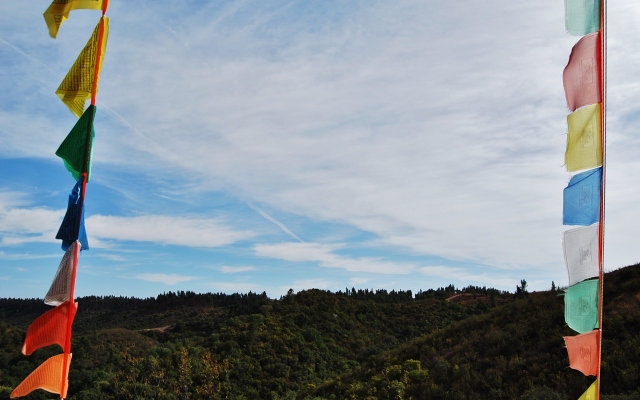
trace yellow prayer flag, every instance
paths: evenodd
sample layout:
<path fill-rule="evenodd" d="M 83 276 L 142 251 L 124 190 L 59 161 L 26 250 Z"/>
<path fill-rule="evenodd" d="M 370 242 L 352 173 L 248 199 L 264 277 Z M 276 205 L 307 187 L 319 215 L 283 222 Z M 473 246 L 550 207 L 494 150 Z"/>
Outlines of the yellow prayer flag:
<path fill-rule="evenodd" d="M 598 397 L 597 393 L 598 391 L 598 380 L 597 380 L 592 383 L 592 384 L 580 397 L 578 400 L 596 400 Z"/>
<path fill-rule="evenodd" d="M 92 92 L 95 86 L 97 92 L 97 84 L 94 86 L 94 78 L 98 79 L 106 50 L 109 26 L 109 19 L 103 16 L 93 32 L 91 37 L 71 68 L 56 91 L 56 93 L 73 114 L 79 117 L 83 114 L 86 100 L 91 99 Z M 96 67 L 96 59 L 98 51 L 100 51 L 100 56 Z M 100 43 L 100 35 L 103 41 Z M 99 34 L 102 29 L 103 35 Z"/>
<path fill-rule="evenodd" d="M 568 127 L 567 142 L 567 146 L 565 154 L 565 163 L 568 171 L 574 171 L 598 167 L 602 165 L 602 150 L 601 129 L 600 106 L 598 103 L 583 107 L 572 113 L 567 118 Z"/>
<path fill-rule="evenodd" d="M 68 385 L 68 367 L 67 370 L 67 376 L 63 376 L 63 367 L 65 354 L 59 354 L 48 359 L 37 368 L 18 385 L 10 394 L 10 398 L 24 397 L 36 389 L 42 389 L 52 393 L 60 394 L 62 398 L 66 398 Z M 64 393 L 60 393 L 62 385 L 63 379 L 65 383 Z M 69 354 L 69 363 L 71 358 L 71 354 Z"/>
<path fill-rule="evenodd" d="M 49 30 L 49 33 L 52 38 L 55 38 L 62 23 L 69 18 L 69 14 L 72 10 L 83 9 L 101 10 L 103 6 L 103 0 L 53 0 L 52 4 L 47 9 L 44 13 L 44 18 Z"/>

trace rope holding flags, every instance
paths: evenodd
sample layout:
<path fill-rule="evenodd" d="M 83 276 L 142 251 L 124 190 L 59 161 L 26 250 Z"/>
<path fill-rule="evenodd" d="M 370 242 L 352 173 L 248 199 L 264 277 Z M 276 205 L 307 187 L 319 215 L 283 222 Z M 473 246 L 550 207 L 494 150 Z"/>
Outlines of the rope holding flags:
<path fill-rule="evenodd" d="M 572 113 L 567 117 L 568 128 L 565 161 L 567 172 L 586 170 L 571 177 L 568 186 L 564 189 L 563 212 L 563 224 L 580 226 L 564 232 L 563 240 L 564 256 L 570 285 L 565 292 L 565 320 L 568 326 L 579 334 L 564 338 L 569 358 L 570 367 L 596 379 L 578 400 L 600 400 L 603 295 L 604 223 L 606 148 L 606 0 L 565 0 L 565 22 L 568 33 L 581 37 L 572 49 L 563 77 L 567 106 Z"/>
<path fill-rule="evenodd" d="M 56 151 L 56 155 L 62 158 L 64 165 L 76 182 L 69 196 L 67 211 L 55 239 L 61 239 L 64 253 L 50 288 L 44 299 L 45 304 L 55 307 L 37 318 L 28 328 L 22 350 L 23 354 L 30 355 L 37 349 L 52 345 L 59 345 L 64 351 L 44 361 L 11 392 L 10 398 L 24 397 L 38 388 L 59 395 L 61 399 L 66 398 L 68 389 L 68 377 L 72 355 L 71 350 L 72 325 L 79 305 L 74 301 L 75 283 L 80 251 L 89 249 L 84 223 L 84 204 L 86 193 L 86 185 L 91 175 L 91 158 L 95 133 L 93 125 L 95 119 L 98 82 L 107 44 L 109 19 L 105 16 L 109 0 L 55 0 L 43 14 L 51 37 L 56 37 L 62 23 L 68 18 L 71 11 L 78 9 L 102 10 L 102 15 L 88 42 L 63 80 L 56 93 L 71 112 L 78 117 L 78 121 Z M 90 106 L 85 109 L 86 100 L 91 100 Z"/>

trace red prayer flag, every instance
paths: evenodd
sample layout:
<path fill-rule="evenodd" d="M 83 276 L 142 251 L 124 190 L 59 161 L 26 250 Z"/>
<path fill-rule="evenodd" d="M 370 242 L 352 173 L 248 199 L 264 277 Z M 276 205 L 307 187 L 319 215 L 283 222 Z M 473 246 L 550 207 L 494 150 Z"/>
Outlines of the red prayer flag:
<path fill-rule="evenodd" d="M 65 354 L 59 354 L 48 359 L 37 368 L 14 389 L 10 396 L 12 398 L 22 397 L 27 395 L 37 389 L 42 389 L 52 393 L 60 394 L 62 398 L 66 398 L 67 393 L 68 369 L 67 370 L 67 376 L 64 377 L 65 386 L 64 393 L 60 393 L 63 380 L 63 365 Z M 72 355 L 69 354 L 69 361 Z"/>
<path fill-rule="evenodd" d="M 597 32 L 585 36 L 577 42 L 573 48 L 567 65 L 563 74 L 563 79 L 567 104 L 570 110 L 573 111 L 583 106 L 596 103 L 601 102 L 601 94 L 599 77 L 600 63 L 598 55 L 600 46 L 600 34 Z"/>
<path fill-rule="evenodd" d="M 29 327 L 27 331 L 25 341 L 22 349 L 22 353 L 27 356 L 33 353 L 37 349 L 51 345 L 57 344 L 64 348 L 66 337 L 66 331 L 68 324 L 67 318 L 69 311 L 69 302 L 64 302 L 55 308 L 50 310 L 36 319 Z M 72 313 L 71 318 L 73 321 L 79 303 L 75 303 L 75 307 L 72 308 Z"/>
<path fill-rule="evenodd" d="M 575 336 L 569 337 L 564 337 L 569 357 L 570 367 L 580 371 L 587 376 L 592 375 L 597 375 L 599 363 L 599 344 L 600 330 L 593 330 L 593 331 Z"/>

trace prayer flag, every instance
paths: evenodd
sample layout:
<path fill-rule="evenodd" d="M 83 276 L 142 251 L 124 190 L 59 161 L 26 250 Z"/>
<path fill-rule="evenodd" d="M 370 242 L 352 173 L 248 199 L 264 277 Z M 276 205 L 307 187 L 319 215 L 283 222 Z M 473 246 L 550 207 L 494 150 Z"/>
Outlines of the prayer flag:
<path fill-rule="evenodd" d="M 585 36 L 579 40 L 573 48 L 567 65 L 564 70 L 563 79 L 567 104 L 570 110 L 574 111 L 582 106 L 600 102 L 601 98 L 599 76 L 599 62 L 597 57 L 600 41 L 599 31 Z"/>
<path fill-rule="evenodd" d="M 565 298 L 565 320 L 570 328 L 579 333 L 587 333 L 598 327 L 598 302 L 599 280 L 595 279 L 581 282 L 566 289 Z"/>
<path fill-rule="evenodd" d="M 87 172 L 87 183 L 90 179 L 91 173 L 91 159 L 95 134 L 93 123 L 95 117 L 96 109 L 95 105 L 90 105 L 82 115 L 55 153 L 57 155 L 63 159 L 65 167 L 72 175 L 76 181 L 79 180 L 82 173 Z M 90 138 L 87 137 L 90 128 Z M 87 171 L 84 170 L 86 164 Z"/>
<path fill-rule="evenodd" d="M 600 0 L 565 0 L 565 25 L 568 32 L 573 35 L 582 36 L 600 30 Z"/>
<path fill-rule="evenodd" d="M 70 193 L 68 201 L 68 207 L 64 218 L 55 238 L 62 240 L 62 249 L 66 251 L 77 239 L 82 245 L 80 250 L 89 250 L 88 241 L 84 224 L 84 199 L 81 198 L 81 190 L 85 176 L 81 176 Z"/>
<path fill-rule="evenodd" d="M 57 306 L 69 300 L 71 288 L 73 269 L 73 265 L 75 261 L 75 248 L 81 244 L 76 241 L 67 249 L 60 263 L 57 271 L 49 290 L 46 295 L 44 303 L 53 306 Z"/>
<path fill-rule="evenodd" d="M 575 174 L 570 180 L 568 186 L 564 189 L 563 224 L 568 225 L 583 225 L 587 226 L 599 221 L 600 217 L 600 195 L 601 187 L 602 167 Z"/>
<path fill-rule="evenodd" d="M 565 155 L 565 162 L 568 171 L 576 171 L 581 169 L 594 168 L 602 165 L 602 147 L 601 132 L 600 103 L 586 106 L 570 114 L 567 118 L 568 125 L 567 144 Z"/>
<path fill-rule="evenodd" d="M 597 380 L 592 383 L 592 384 L 580 397 L 578 400 L 597 400 L 598 398 L 598 382 Z"/>
<path fill-rule="evenodd" d="M 60 398 L 66 398 L 68 385 L 68 368 L 66 376 L 63 377 L 63 366 L 65 354 L 59 354 L 48 359 L 37 368 L 14 389 L 10 395 L 10 398 L 24 397 L 36 389 L 42 389 L 52 393 L 60 394 Z M 59 393 L 64 379 L 65 386 L 64 393 Z M 72 355 L 68 354 L 70 360 Z"/>
<path fill-rule="evenodd" d="M 51 345 L 57 344 L 64 348 L 66 336 L 66 331 L 68 323 L 69 305 L 67 301 L 50 310 L 36 319 L 29 327 L 27 331 L 25 341 L 22 349 L 22 353 L 27 356 L 33 353 L 37 349 Z M 72 312 L 71 319 L 74 319 L 77 309 L 78 303 L 74 303 L 75 307 L 72 307 Z"/>
<path fill-rule="evenodd" d="M 85 102 L 91 98 L 94 85 L 94 77 L 98 79 L 106 49 L 107 39 L 108 35 L 109 19 L 103 16 L 93 32 L 91 37 L 71 68 L 56 91 L 56 93 L 73 114 L 79 117 L 83 114 Z M 104 31 L 102 42 L 98 44 L 100 36 L 100 27 L 104 26 Z M 100 57 L 96 67 L 96 55 L 100 47 Z M 95 72 L 97 66 L 97 75 Z"/>
<path fill-rule="evenodd" d="M 593 330 L 593 331 L 575 336 L 569 337 L 564 337 L 565 342 L 567 349 L 571 368 L 581 371 L 585 375 L 589 376 L 590 375 L 594 376 L 597 375 L 599 363 L 599 350 L 600 330 Z"/>
<path fill-rule="evenodd" d="M 599 276 L 599 224 L 595 224 L 590 226 L 577 228 L 564 232 L 563 244 L 565 261 L 569 277 L 569 286 L 585 280 Z"/>
<path fill-rule="evenodd" d="M 44 13 L 44 18 L 49 30 L 49 33 L 52 38 L 56 38 L 59 29 L 62 23 L 67 20 L 71 11 L 79 9 L 84 9 L 101 10 L 103 5 L 103 0 L 54 0 Z"/>

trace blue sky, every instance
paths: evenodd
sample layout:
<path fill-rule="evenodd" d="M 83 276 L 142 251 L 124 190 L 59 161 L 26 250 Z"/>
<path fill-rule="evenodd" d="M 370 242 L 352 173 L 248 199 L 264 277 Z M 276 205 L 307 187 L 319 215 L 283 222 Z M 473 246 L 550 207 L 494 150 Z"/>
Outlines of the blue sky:
<path fill-rule="evenodd" d="M 562 191 L 571 176 L 563 168 L 567 111 L 561 74 L 576 38 L 564 33 L 563 3 L 555 0 L 423 1 L 135 1 L 110 1 L 110 35 L 99 89 L 92 181 L 88 185 L 85 214 L 91 250 L 81 253 L 76 291 L 78 295 L 152 296 L 166 291 L 227 292 L 265 291 L 272 297 L 312 287 L 337 291 L 346 287 L 424 290 L 450 284 L 490 286 L 511 291 L 524 278 L 534 291 L 568 283 L 562 255 Z M 48 37 L 42 15 L 49 1 L 0 2 L 0 297 L 44 297 L 63 253 L 54 237 L 62 219 L 73 181 L 54 152 L 76 121 L 54 92 L 87 40 L 100 15 L 93 11 L 74 11 L 55 40 Z M 640 7 L 632 0 L 619 0 L 609 5 L 608 146 L 605 270 L 611 270 L 638 262 L 640 208 L 638 111 L 640 102 L 640 30 Z"/>

